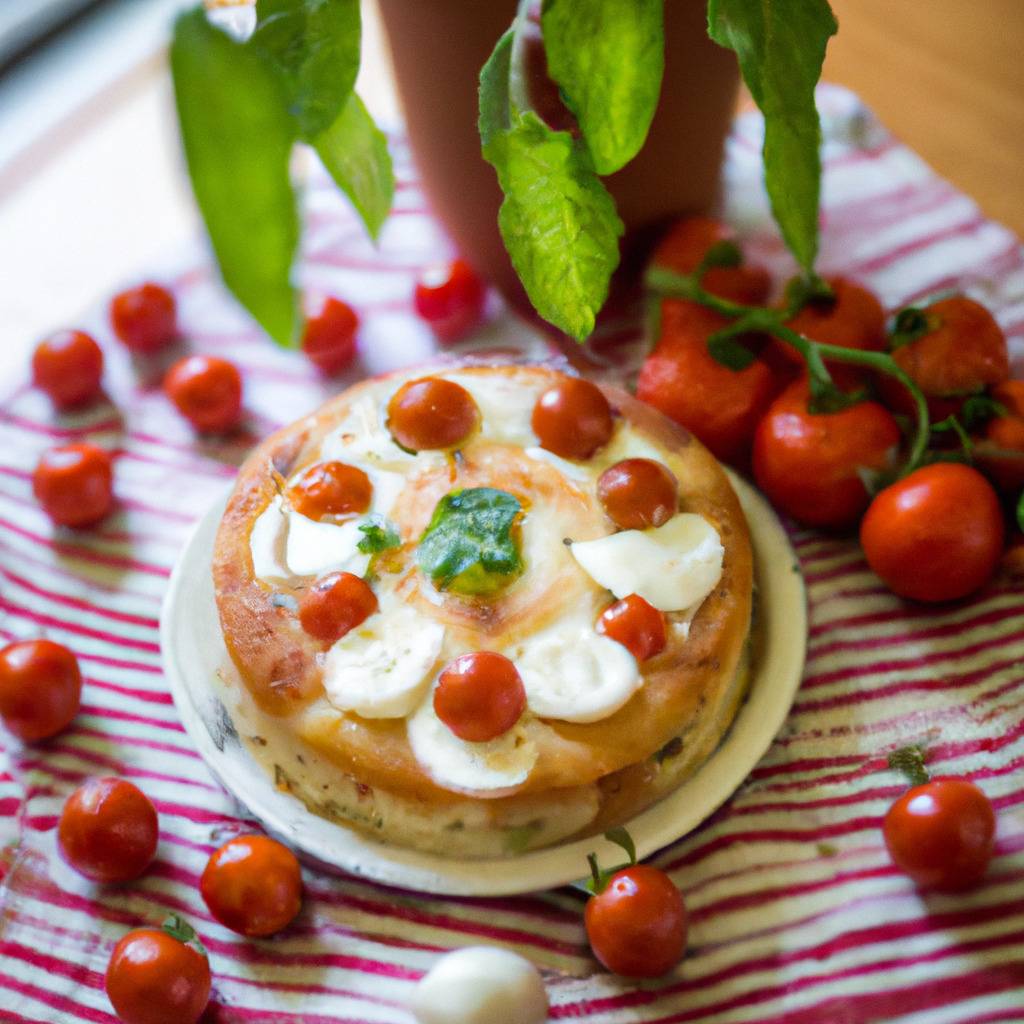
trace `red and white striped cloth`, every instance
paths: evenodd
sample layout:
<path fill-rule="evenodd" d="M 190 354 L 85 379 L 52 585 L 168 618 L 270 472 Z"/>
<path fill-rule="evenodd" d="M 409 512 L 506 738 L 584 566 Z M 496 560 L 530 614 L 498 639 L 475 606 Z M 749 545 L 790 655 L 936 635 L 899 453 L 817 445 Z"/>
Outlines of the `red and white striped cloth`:
<path fill-rule="evenodd" d="M 215 980 L 209 1022 L 404 1023 L 410 988 L 441 951 L 477 942 L 506 945 L 528 955 L 546 974 L 554 1018 L 593 1023 L 943 1024 L 1024 1021 L 1024 598 L 1001 580 L 970 602 L 930 610 L 904 604 L 881 588 L 852 541 L 794 529 L 793 536 L 810 594 L 811 636 L 805 679 L 783 734 L 737 794 L 705 826 L 655 857 L 684 891 L 692 916 L 689 956 L 676 974 L 656 983 L 628 984 L 602 973 L 586 951 L 581 896 L 569 889 L 509 899 L 440 899 L 306 870 L 306 906 L 295 924 L 272 941 L 246 941 L 213 922 L 197 892 L 198 876 L 215 845 L 253 826 L 211 778 L 181 729 L 161 672 L 156 619 L 168 575 L 191 523 L 223 489 L 250 445 L 270 429 L 305 413 L 339 385 L 318 382 L 300 356 L 277 350 L 244 319 L 216 281 L 199 247 L 153 273 L 175 283 L 187 349 L 229 356 L 246 370 L 247 432 L 226 442 L 196 441 L 159 392 L 162 365 L 132 361 L 111 339 L 100 310 L 83 322 L 106 344 L 110 401 L 73 417 L 55 417 L 43 397 L 21 384 L 0 405 L 0 638 L 50 636 L 78 653 L 86 680 L 81 714 L 69 731 L 48 743 L 26 749 L 0 737 L 0 1021 L 114 1021 L 101 982 L 111 947 L 126 929 L 178 912 L 194 923 L 211 953 Z M 848 92 L 824 87 L 820 95 L 827 137 L 822 269 L 858 275 L 891 305 L 951 286 L 967 286 L 993 309 L 1012 339 L 1018 369 L 1024 369 L 1024 262 L 1018 242 L 883 130 Z M 374 250 L 336 192 L 321 181 L 310 188 L 303 287 L 351 300 L 363 317 L 361 375 L 429 357 L 434 341 L 410 309 L 412 275 L 447 251 L 447 243 L 424 207 L 402 144 L 395 141 L 400 180 L 395 212 Z M 911 742 L 926 742 L 934 771 L 977 779 L 999 809 L 998 854 L 983 885 L 969 895 L 922 895 L 888 864 L 879 820 L 904 783 L 886 768 L 885 752 Z M 137 884 L 93 887 L 61 863 L 53 829 L 65 797 L 85 776 L 110 773 L 131 778 L 153 798 L 161 817 L 161 847 L 152 869 Z M 54 530 L 32 500 L 29 476 L 42 448 L 87 437 L 115 453 L 118 512 L 93 533 Z M 728 211 L 758 256 L 784 275 L 788 267 L 758 188 L 760 121 L 751 115 L 738 120 L 728 155 Z M 503 313 L 478 333 L 480 346 L 543 354 L 548 345 Z"/>

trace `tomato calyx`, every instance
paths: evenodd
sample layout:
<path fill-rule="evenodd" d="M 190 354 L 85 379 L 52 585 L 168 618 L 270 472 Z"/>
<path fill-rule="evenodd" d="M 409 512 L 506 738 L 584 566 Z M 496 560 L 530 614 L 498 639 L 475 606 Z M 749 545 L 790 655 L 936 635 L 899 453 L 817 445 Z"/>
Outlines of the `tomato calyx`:
<path fill-rule="evenodd" d="M 890 752 L 887 758 L 887 762 L 890 769 L 902 773 L 906 778 L 911 786 L 917 786 L 925 784 L 930 781 L 930 775 L 925 766 L 927 754 L 926 749 L 921 745 L 909 745 Z"/>
<path fill-rule="evenodd" d="M 598 895 L 606 889 L 612 877 L 620 871 L 637 864 L 637 858 L 635 844 L 628 830 L 624 827 L 619 826 L 604 832 L 604 838 L 622 849 L 626 854 L 629 860 L 609 868 L 601 868 L 596 853 L 592 852 L 588 853 L 587 858 L 591 873 L 590 878 L 583 882 L 577 883 L 577 887 L 592 895 Z"/>
<path fill-rule="evenodd" d="M 935 331 L 940 326 L 939 319 L 922 307 L 911 306 L 901 309 L 894 319 L 893 328 L 890 334 L 890 351 L 895 350 L 913 342 Z"/>
<path fill-rule="evenodd" d="M 162 921 L 161 930 L 184 945 L 191 947 L 202 956 L 208 959 L 208 953 L 197 932 L 187 921 L 177 914 L 171 914 Z"/>

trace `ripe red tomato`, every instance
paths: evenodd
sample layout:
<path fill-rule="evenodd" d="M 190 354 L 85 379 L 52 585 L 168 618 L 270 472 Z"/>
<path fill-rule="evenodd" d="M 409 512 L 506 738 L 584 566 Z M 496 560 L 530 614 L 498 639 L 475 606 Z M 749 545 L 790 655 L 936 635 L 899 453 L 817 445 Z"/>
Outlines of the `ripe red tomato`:
<path fill-rule="evenodd" d="M 320 578 L 305 591 L 299 603 L 299 618 L 304 630 L 312 636 L 328 645 L 334 643 L 377 611 L 378 601 L 370 586 L 361 578 L 349 572 L 335 572 Z"/>
<path fill-rule="evenodd" d="M 452 448 L 463 442 L 479 422 L 479 411 L 470 393 L 459 384 L 440 378 L 424 378 L 402 384 L 388 404 L 388 427 L 397 443 L 410 451 Z"/>
<path fill-rule="evenodd" d="M 244 835 L 231 840 L 219 848 L 210 858 L 201 878 L 200 886 L 201 894 L 212 915 L 224 926 L 242 935 L 256 937 L 271 935 L 285 928 L 296 916 L 301 908 L 303 887 L 300 866 L 294 854 L 282 844 L 262 835 Z"/>
<path fill-rule="evenodd" d="M 306 469 L 288 490 L 288 498 L 293 508 L 301 514 L 318 521 L 325 515 L 363 514 L 368 510 L 372 499 L 373 489 L 371 481 L 365 472 L 359 468 L 334 460 L 316 463 Z"/>
<path fill-rule="evenodd" d="M 9 731 L 24 741 L 33 742 L 53 737 L 69 725 L 79 710 L 82 684 L 80 669 L 73 653 L 64 646 L 44 639 L 14 642 L 0 650 L 0 718 Z"/>
<path fill-rule="evenodd" d="M 175 340 L 178 335 L 176 303 L 174 297 L 166 288 L 152 282 L 148 282 L 117 294 L 110 303 L 110 318 L 114 332 L 130 351 L 142 354 L 154 353 Z"/>
<path fill-rule="evenodd" d="M 538 398 L 531 416 L 531 426 L 542 447 L 563 458 L 584 460 L 589 458 L 610 439 L 613 429 L 613 417 L 611 408 L 603 392 L 594 384 L 580 378 L 565 376 L 562 381 L 549 388 Z"/>
<path fill-rule="evenodd" d="M 119 1019 L 126 1024 L 196 1024 L 208 1004 L 211 985 L 211 971 L 205 955 L 162 930 L 141 927 L 128 933 L 114 947 L 105 976 L 106 993 Z"/>
<path fill-rule="evenodd" d="M 597 486 L 598 496 L 608 515 L 622 529 L 644 529 L 661 526 L 674 515 L 678 507 L 678 490 L 675 476 L 662 464 L 650 459 L 634 458 L 620 461 L 604 471 L 599 478 Z"/>
<path fill-rule="evenodd" d="M 717 362 L 708 351 L 707 341 L 712 334 L 726 325 L 727 321 L 713 311 L 692 302 L 671 299 L 662 301 L 660 334 L 657 343 L 641 368 L 637 385 L 637 397 L 663 412 L 688 430 L 721 460 L 735 463 L 745 461 L 756 425 L 776 391 L 776 381 L 767 364 L 757 358 L 744 370 L 733 370 Z"/>
<path fill-rule="evenodd" d="M 91 402 L 100 392 L 103 367 L 103 354 L 98 344 L 89 334 L 78 330 L 62 330 L 41 341 L 32 355 L 33 384 L 47 394 L 58 409 L 71 409 Z"/>
<path fill-rule="evenodd" d="M 854 525 L 869 504 L 869 495 L 858 471 L 885 469 L 900 441 L 900 430 L 892 415 L 877 402 L 861 402 L 838 412 L 817 414 L 808 411 L 809 389 L 806 379 L 792 384 L 772 403 L 756 430 L 753 451 L 753 471 L 758 484 L 775 506 L 806 525 L 840 528 Z"/>
<path fill-rule="evenodd" d="M 447 725 L 456 736 L 469 742 L 485 742 L 501 736 L 514 726 L 526 709 L 526 693 L 519 673 L 512 661 L 502 655 L 487 650 L 464 655 L 456 659 L 441 672 L 433 698 L 434 709 L 439 719 Z"/>
<path fill-rule="evenodd" d="M 303 352 L 319 371 L 327 375 L 338 374 L 352 364 L 357 352 L 357 334 L 360 320 L 354 309 L 344 301 L 334 298 L 327 298 L 317 313 L 306 320 L 301 346 Z"/>
<path fill-rule="evenodd" d="M 934 780 L 910 789 L 893 804 L 884 819 L 883 832 L 887 847 L 894 863 L 921 887 L 949 891 L 966 889 L 976 884 L 985 873 L 993 853 L 996 827 L 995 813 L 990 801 L 976 785 L 964 779 L 949 778 Z"/>
<path fill-rule="evenodd" d="M 626 647 L 639 663 L 660 653 L 666 646 L 665 616 L 639 595 L 631 594 L 607 607 L 598 619 L 597 632 L 605 635 Z"/>
<path fill-rule="evenodd" d="M 958 599 L 976 590 L 990 579 L 1001 557 L 1004 540 L 1004 521 L 997 494 L 985 478 L 976 470 L 958 463 L 938 463 L 920 468 L 877 494 L 871 503 L 861 525 L 860 540 L 870 566 L 897 595 L 920 601 L 937 602 Z"/>
<path fill-rule="evenodd" d="M 711 247 L 720 242 L 733 241 L 735 237 L 724 224 L 706 216 L 692 216 L 680 220 L 671 226 L 654 251 L 651 262 L 682 274 L 689 274 L 695 271 Z M 747 305 L 760 305 L 766 300 L 771 289 L 771 278 L 767 270 L 761 267 L 741 264 L 737 267 L 713 267 L 705 271 L 701 278 L 701 284 L 706 291 L 721 298 Z"/>
<path fill-rule="evenodd" d="M 811 299 L 787 324 L 792 329 L 812 340 L 827 344 L 867 351 L 883 351 L 886 347 L 885 324 L 885 312 L 877 296 L 866 288 L 845 277 L 831 277 L 827 282 L 833 290 L 833 298 Z M 802 367 L 804 362 L 796 350 L 782 342 L 778 342 L 779 351 L 790 361 Z"/>
<path fill-rule="evenodd" d="M 630 978 L 658 977 L 672 969 L 682 957 L 686 947 L 687 917 L 682 895 L 668 876 L 657 868 L 641 864 L 624 868 L 613 875 L 605 889 L 588 900 L 585 910 L 585 926 L 591 947 L 598 960 L 612 972 Z"/>
<path fill-rule="evenodd" d="M 1005 407 L 1007 414 L 990 419 L 985 427 L 984 441 L 978 450 L 978 462 L 1003 491 L 1015 496 L 1024 488 L 1024 380 L 1009 380 L 992 388 L 991 398 Z"/>
<path fill-rule="evenodd" d="M 164 390 L 178 410 L 198 431 L 219 433 L 229 431 L 238 425 L 242 409 L 242 378 L 236 366 L 228 361 L 214 356 L 191 355 L 175 363 L 164 378 Z"/>
<path fill-rule="evenodd" d="M 89 779 L 75 790 L 65 803 L 58 825 L 58 846 L 65 861 L 79 873 L 96 882 L 108 883 L 129 881 L 139 877 L 148 867 L 156 852 L 159 836 L 159 826 L 157 812 L 148 797 L 129 781 L 113 777 Z"/>
<path fill-rule="evenodd" d="M 81 443 L 52 448 L 42 455 L 33 475 L 33 492 L 45 512 L 56 524 L 71 527 L 83 527 L 93 525 L 106 516 L 113 506 L 112 480 L 113 472 L 110 455 L 103 449 L 88 443 Z"/>
<path fill-rule="evenodd" d="M 446 342 L 454 342 L 463 337 L 478 324 L 482 316 L 486 294 L 484 284 L 472 268 L 462 259 L 426 268 L 415 285 L 414 304 L 417 312 L 430 326 L 439 339 Z"/>

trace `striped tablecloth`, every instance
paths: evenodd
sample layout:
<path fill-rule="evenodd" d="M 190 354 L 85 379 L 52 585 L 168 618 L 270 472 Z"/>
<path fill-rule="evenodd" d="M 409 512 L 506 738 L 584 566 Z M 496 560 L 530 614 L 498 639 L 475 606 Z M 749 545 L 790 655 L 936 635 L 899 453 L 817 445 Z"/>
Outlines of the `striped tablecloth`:
<path fill-rule="evenodd" d="M 625 984 L 598 970 L 586 948 L 579 893 L 564 890 L 511 899 L 438 899 L 308 870 L 305 908 L 294 926 L 272 941 L 245 941 L 212 921 L 197 892 L 198 876 L 215 845 L 253 826 L 212 780 L 181 729 L 161 672 L 156 620 L 168 574 L 192 522 L 224 488 L 250 445 L 272 428 L 305 413 L 336 387 L 317 381 L 300 356 L 279 351 L 257 333 L 224 295 L 200 246 L 147 272 L 173 282 L 180 301 L 185 349 L 228 355 L 246 371 L 246 432 L 226 442 L 196 441 L 158 389 L 163 364 L 135 362 L 113 342 L 99 308 L 82 321 L 106 346 L 110 400 L 74 417 L 55 418 L 44 398 L 18 382 L 0 404 L 0 635 L 4 640 L 46 635 L 72 647 L 86 678 L 82 713 L 65 735 L 28 749 L 0 736 L 0 1021 L 113 1021 L 101 984 L 111 946 L 126 929 L 180 912 L 195 924 L 211 954 L 216 983 L 208 1021 L 408 1022 L 404 1002 L 416 980 L 442 951 L 478 941 L 504 945 L 528 955 L 546 974 L 554 1019 L 618 1022 L 832 1024 L 1024 1021 L 1024 602 L 1008 580 L 998 581 L 972 601 L 933 610 L 907 605 L 883 591 L 852 541 L 797 530 L 792 535 L 810 591 L 811 633 L 806 675 L 785 731 L 733 799 L 701 828 L 654 858 L 683 889 L 692 917 L 689 955 L 676 974 L 654 984 Z M 822 270 L 856 274 L 893 305 L 951 285 L 966 286 L 994 309 L 1024 370 L 1024 267 L 1018 242 L 889 135 L 846 91 L 824 87 L 820 95 L 827 133 Z M 448 247 L 423 205 L 401 140 L 394 141 L 401 181 L 394 214 L 374 250 L 334 191 L 316 177 L 310 188 L 303 287 L 351 300 L 363 317 L 361 375 L 429 357 L 435 344 L 410 309 L 412 275 Z M 878 824 L 903 783 L 886 768 L 885 753 L 910 741 L 927 743 L 934 771 L 975 778 L 999 808 L 999 850 L 984 885 L 966 896 L 922 896 L 888 864 Z M 123 887 L 96 888 L 66 868 L 55 851 L 55 823 L 65 797 L 86 775 L 125 775 L 152 796 L 162 819 L 158 858 L 143 880 Z M 42 448 L 87 437 L 115 453 L 118 512 L 93 533 L 54 531 L 31 497 L 29 475 Z M 789 270 L 758 190 L 760 121 L 749 115 L 738 120 L 728 155 L 728 209 L 756 255 L 782 274 Z M 498 310 L 474 344 L 542 354 L 548 346 Z M 617 372 L 626 374 L 636 349 L 624 347 Z"/>

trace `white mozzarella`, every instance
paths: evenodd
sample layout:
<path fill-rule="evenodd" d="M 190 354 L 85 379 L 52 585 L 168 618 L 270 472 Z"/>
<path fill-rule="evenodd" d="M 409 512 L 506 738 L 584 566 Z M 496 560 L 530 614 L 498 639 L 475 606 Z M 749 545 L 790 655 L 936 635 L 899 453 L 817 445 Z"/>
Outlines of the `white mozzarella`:
<path fill-rule="evenodd" d="M 359 551 L 358 543 L 366 536 L 358 529 L 363 520 L 352 520 L 339 524 L 315 521 L 290 509 L 287 514 L 288 530 L 286 549 L 286 564 L 293 576 L 320 576 L 332 571 L 346 571 L 360 576 L 365 574 L 371 557 Z"/>
<path fill-rule="evenodd" d="M 543 1024 L 548 1018 L 549 1005 L 544 985 L 537 969 L 526 959 L 510 951 L 491 947 L 469 947 L 452 952 L 442 957 L 420 981 L 413 993 L 409 1009 L 419 1024 Z"/>
<path fill-rule="evenodd" d="M 659 528 L 647 530 L 626 530 L 599 539 L 574 543 L 571 550 L 578 563 L 598 584 L 610 590 L 618 599 L 636 593 L 661 611 L 681 611 L 699 606 L 718 583 L 722 572 L 724 549 L 716 529 L 700 515 L 684 513 L 675 516 Z"/>
<path fill-rule="evenodd" d="M 408 470 L 416 459 L 415 455 L 404 450 L 397 445 L 384 424 L 380 410 L 388 404 L 382 400 L 380 407 L 374 398 L 367 396 L 355 402 L 344 420 L 323 439 L 319 458 L 326 460 L 352 461 L 365 467 Z"/>
<path fill-rule="evenodd" d="M 255 521 L 250 534 L 250 550 L 255 578 L 268 581 L 285 580 L 291 575 L 284 561 L 284 538 L 287 527 L 287 519 L 284 511 L 282 498 L 277 495 Z"/>
<path fill-rule="evenodd" d="M 505 652 L 514 661 L 523 681 L 530 710 L 539 717 L 581 723 L 594 722 L 610 716 L 625 704 L 643 683 L 635 657 L 622 645 L 594 631 L 594 618 L 587 613 L 564 618 Z"/>
<path fill-rule="evenodd" d="M 472 396 L 481 414 L 481 435 L 489 441 L 525 447 L 537 444 L 537 439 L 532 429 L 531 418 L 537 395 L 537 391 L 523 386 L 522 382 L 502 377 L 490 377 L 469 373 L 445 374 L 446 378 L 465 388 Z"/>
<path fill-rule="evenodd" d="M 460 739 L 437 716 L 433 707 L 432 690 L 422 702 L 419 708 L 407 721 L 407 736 L 414 755 L 421 765 L 439 785 L 462 790 L 493 790 L 516 786 L 525 781 L 537 758 L 536 746 L 526 739 L 520 723 L 498 738 L 485 742 L 470 742 Z"/>
<path fill-rule="evenodd" d="M 541 447 L 530 447 L 525 449 L 524 454 L 535 461 L 541 461 L 553 466 L 570 479 L 579 482 L 587 482 L 593 478 L 595 474 L 592 465 L 571 462 Z"/>
<path fill-rule="evenodd" d="M 401 718 L 413 711 L 421 702 L 442 649 L 445 633 L 444 626 L 425 617 L 410 606 L 396 604 L 384 608 L 336 642 L 327 653 L 323 669 L 323 681 L 328 700 L 340 710 L 353 711 L 367 718 Z"/>
<path fill-rule="evenodd" d="M 379 470 L 367 469 L 366 471 L 373 487 L 370 511 L 384 516 L 388 516 L 405 486 L 406 478 L 403 474 Z"/>

